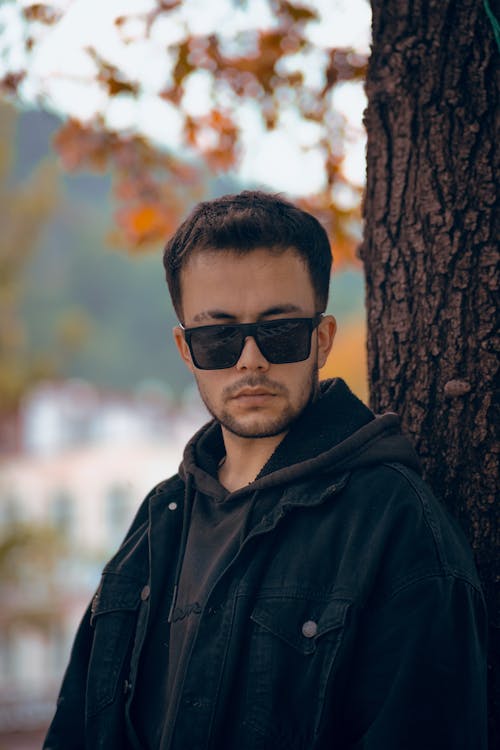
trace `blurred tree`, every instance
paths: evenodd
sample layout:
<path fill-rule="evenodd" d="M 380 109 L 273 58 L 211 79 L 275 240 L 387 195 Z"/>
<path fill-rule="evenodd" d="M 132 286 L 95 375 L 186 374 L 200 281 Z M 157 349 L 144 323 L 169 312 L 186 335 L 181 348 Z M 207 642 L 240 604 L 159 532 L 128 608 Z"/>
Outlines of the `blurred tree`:
<path fill-rule="evenodd" d="M 166 83 L 154 92 L 158 100 L 168 103 L 180 119 L 184 142 L 184 158 L 154 147 L 138 133 L 120 132 L 107 126 L 106 113 L 110 100 L 140 102 L 145 90 L 150 94 L 150 84 L 136 70 L 133 77 L 92 45 L 84 51 L 95 74 L 87 80 L 104 94 L 104 104 L 92 120 L 84 123 L 70 117 L 54 142 L 67 169 L 89 168 L 103 170 L 114 165 L 115 193 L 120 205 L 117 215 L 118 240 L 138 249 L 159 242 L 177 225 L 185 205 L 200 197 L 196 188 L 201 183 L 199 172 L 185 157 L 195 153 L 212 173 L 236 168 L 241 158 L 242 123 L 237 120 L 241 106 L 251 102 L 269 132 L 283 125 L 283 118 L 292 111 L 315 132 L 315 147 L 323 156 L 323 187 L 313 196 L 299 198 L 303 205 L 324 221 L 332 239 L 336 261 L 354 260 L 359 237 L 361 187 L 350 183 L 344 173 L 345 143 L 348 123 L 332 105 L 335 86 L 347 82 L 361 82 L 364 78 L 368 56 L 350 48 L 325 47 L 320 50 L 310 41 L 308 26 L 320 21 L 318 13 L 304 4 L 278 0 L 267 0 L 272 20 L 264 31 L 250 25 L 231 38 L 223 30 L 204 34 L 190 32 L 189 18 L 180 23 L 178 13 L 184 4 L 179 0 L 157 0 L 150 11 L 117 16 L 114 27 L 132 54 L 134 45 L 157 37 L 161 23 L 177 23 L 175 41 L 166 44 L 162 64 L 171 61 Z M 46 3 L 36 3 L 22 7 L 26 28 L 27 69 L 7 72 L 2 81 L 4 91 L 14 94 L 20 89 L 44 31 L 49 34 L 64 17 L 64 13 Z M 200 73 L 210 80 L 211 103 L 203 114 L 193 115 L 187 103 L 186 91 Z M 39 90 L 40 99 L 50 93 Z M 235 9 L 245 6 L 235 0 Z"/>
<path fill-rule="evenodd" d="M 23 273 L 40 233 L 55 207 L 57 200 L 57 184 L 55 170 L 45 163 L 23 183 L 15 183 L 11 172 L 12 164 L 11 144 L 17 116 L 13 108 L 4 103 L 0 103 L 0 221 L 2 228 L 0 244 L 0 449 L 11 448 L 17 443 L 17 412 L 21 396 L 31 384 L 40 378 L 53 373 L 54 368 L 50 358 L 32 354 L 26 346 L 24 329 L 19 312 Z"/>
<path fill-rule="evenodd" d="M 121 134 L 107 130 L 102 120 L 98 118 L 93 124 L 84 124 L 70 118 L 55 137 L 54 144 L 61 157 L 64 167 L 69 170 L 89 169 L 102 172 L 112 169 L 114 177 L 114 188 L 119 207 L 115 215 L 116 227 L 109 237 L 112 242 L 136 250 L 151 248 L 174 230 L 187 206 L 202 198 L 206 175 L 202 174 L 200 169 L 154 147 L 144 137 L 137 134 Z"/>

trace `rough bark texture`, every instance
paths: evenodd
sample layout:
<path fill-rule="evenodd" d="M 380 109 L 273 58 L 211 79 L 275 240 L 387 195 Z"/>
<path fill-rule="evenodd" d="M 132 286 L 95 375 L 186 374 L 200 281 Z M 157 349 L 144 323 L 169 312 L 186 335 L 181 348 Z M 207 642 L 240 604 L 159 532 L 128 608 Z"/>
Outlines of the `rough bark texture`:
<path fill-rule="evenodd" d="M 498 508 L 495 504 L 498 475 L 498 444 L 495 440 L 494 381 L 498 366 L 495 332 L 498 248 L 500 233 L 500 124 L 499 120 L 500 54 L 482 1 L 474 0 L 373 0 L 373 46 L 367 81 L 368 172 L 364 211 L 366 226 L 361 254 L 365 265 L 368 320 L 368 360 L 372 407 L 378 412 L 392 409 L 401 415 L 404 427 L 413 437 L 430 485 L 460 522 L 473 547 L 489 607 L 491 630 L 491 747 L 500 747 L 499 675 L 494 673 L 493 664 L 499 660 L 499 552 Z M 498 16 L 499 3 L 489 3 Z"/>

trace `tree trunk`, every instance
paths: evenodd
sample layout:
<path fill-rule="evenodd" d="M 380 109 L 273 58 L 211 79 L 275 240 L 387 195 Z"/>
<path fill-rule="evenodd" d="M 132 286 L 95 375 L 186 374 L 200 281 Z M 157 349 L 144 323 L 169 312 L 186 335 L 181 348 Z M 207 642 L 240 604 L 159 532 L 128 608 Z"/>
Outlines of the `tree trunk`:
<path fill-rule="evenodd" d="M 372 406 L 376 412 L 393 409 L 401 415 L 404 429 L 413 436 L 429 484 L 460 522 L 472 545 L 489 607 L 490 626 L 490 735 L 491 747 L 500 747 L 498 676 L 491 667 L 499 655 L 498 627 L 499 611 L 498 512 L 494 505 L 498 474 L 498 448 L 494 433 L 494 379 L 498 368 L 495 353 L 496 278 L 495 269 L 500 232 L 499 189 L 499 140 L 500 56 L 483 2 L 474 0 L 373 0 L 373 46 L 367 80 L 367 183 L 364 210 L 366 225 L 361 255 L 365 265 L 368 324 L 368 364 Z M 489 3 L 498 16 L 497 5 Z"/>

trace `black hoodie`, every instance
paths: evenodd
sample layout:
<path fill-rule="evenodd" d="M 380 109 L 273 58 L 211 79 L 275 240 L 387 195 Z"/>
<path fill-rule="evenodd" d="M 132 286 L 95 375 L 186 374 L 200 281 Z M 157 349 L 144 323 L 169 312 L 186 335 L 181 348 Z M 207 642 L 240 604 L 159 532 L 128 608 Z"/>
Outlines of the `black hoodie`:
<path fill-rule="evenodd" d="M 301 414 L 264 466 L 255 481 L 238 492 L 254 491 L 278 485 L 285 485 L 316 473 L 335 473 L 339 471 L 389 461 L 397 461 L 419 472 L 420 468 L 417 456 L 409 440 L 401 434 L 399 417 L 391 412 L 377 417 L 353 394 L 343 380 L 338 378 L 320 382 L 320 397 Z M 224 499 L 228 493 L 217 480 L 217 467 L 224 454 L 224 448 L 220 426 L 212 420 L 200 430 L 187 444 L 180 470 L 181 477 L 187 481 L 188 475 L 192 476 L 197 489 L 215 498 Z"/>

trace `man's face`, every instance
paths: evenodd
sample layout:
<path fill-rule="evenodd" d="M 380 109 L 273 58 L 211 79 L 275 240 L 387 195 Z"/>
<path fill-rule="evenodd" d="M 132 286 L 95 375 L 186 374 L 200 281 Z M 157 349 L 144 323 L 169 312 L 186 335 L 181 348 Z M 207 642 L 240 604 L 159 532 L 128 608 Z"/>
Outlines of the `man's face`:
<path fill-rule="evenodd" d="M 275 255 L 263 248 L 240 256 L 229 251 L 195 253 L 181 273 L 182 304 L 185 327 L 254 322 L 286 318 L 313 317 L 317 311 L 314 292 L 307 267 L 298 254 L 291 249 Z M 327 315 L 313 332 L 309 357 L 305 361 L 282 364 L 270 364 L 262 354 L 253 338 L 248 337 L 238 361 L 233 367 L 217 370 L 205 370 L 195 368 L 181 328 L 174 329 L 175 340 L 182 357 L 194 375 L 202 398 L 210 413 L 232 434 L 245 438 L 259 438 L 283 434 L 316 394 L 318 383 L 318 370 L 325 362 L 335 334 L 335 320 Z"/>

